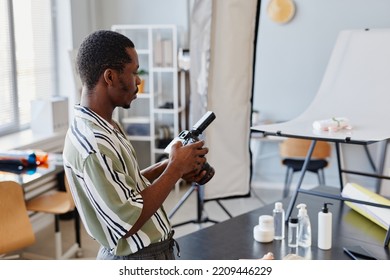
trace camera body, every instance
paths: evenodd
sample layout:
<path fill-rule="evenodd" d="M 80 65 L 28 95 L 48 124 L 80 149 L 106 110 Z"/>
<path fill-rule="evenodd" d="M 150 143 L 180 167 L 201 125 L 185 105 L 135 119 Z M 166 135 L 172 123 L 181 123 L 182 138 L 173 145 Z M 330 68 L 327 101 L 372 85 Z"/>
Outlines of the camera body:
<path fill-rule="evenodd" d="M 192 128 L 191 130 L 184 130 L 180 132 L 178 136 L 174 138 L 168 146 L 163 150 L 167 153 L 170 153 L 172 145 L 178 141 L 181 141 L 183 145 L 186 145 L 194 142 L 199 141 L 199 137 L 208 126 L 213 122 L 216 117 L 214 113 L 209 110 Z M 214 168 L 212 167 L 206 162 L 201 169 L 201 171 L 206 170 L 205 176 L 197 183 L 202 185 L 208 182 L 213 176 L 215 172 Z"/>

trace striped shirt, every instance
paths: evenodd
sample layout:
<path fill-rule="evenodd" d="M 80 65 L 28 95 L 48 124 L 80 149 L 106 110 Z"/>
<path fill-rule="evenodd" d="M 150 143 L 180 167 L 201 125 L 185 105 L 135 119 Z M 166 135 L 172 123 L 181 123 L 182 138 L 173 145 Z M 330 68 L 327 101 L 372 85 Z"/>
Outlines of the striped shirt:
<path fill-rule="evenodd" d="M 127 238 L 122 238 L 131 228 L 140 216 L 143 206 L 143 199 L 140 192 L 151 184 L 142 174 L 141 176 L 134 149 L 124 135 L 123 130 L 118 131 L 112 125 L 88 108 L 76 105 L 74 109 L 74 119 L 66 135 L 63 156 L 65 172 L 77 209 L 89 235 L 105 247 L 109 249 L 112 254 L 124 256 L 134 253 L 150 244 L 166 240 L 172 227 L 162 206 L 141 228 L 137 233 Z"/>

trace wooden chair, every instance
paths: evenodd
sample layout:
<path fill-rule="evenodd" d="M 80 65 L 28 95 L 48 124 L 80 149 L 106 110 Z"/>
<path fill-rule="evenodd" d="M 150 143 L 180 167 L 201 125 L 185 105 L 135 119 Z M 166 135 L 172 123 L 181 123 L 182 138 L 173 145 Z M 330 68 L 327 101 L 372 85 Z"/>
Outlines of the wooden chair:
<path fill-rule="evenodd" d="M 47 193 L 38 196 L 26 202 L 27 210 L 37 212 L 41 212 L 54 215 L 55 231 L 55 259 L 68 259 L 75 255 L 78 257 L 82 256 L 80 236 L 80 223 L 79 216 L 76 209 L 72 196 L 70 192 L 67 180 L 64 177 L 64 182 L 66 191 L 60 191 L 60 190 Z M 76 241 L 64 254 L 62 248 L 63 247 L 62 240 L 62 235 L 60 229 L 60 215 L 69 214 L 67 213 L 72 213 L 74 216 Z M 47 257 L 42 256 L 42 259 L 46 259 Z"/>
<path fill-rule="evenodd" d="M 287 167 L 283 196 L 287 197 L 289 192 L 293 176 L 295 172 L 301 171 L 308 151 L 312 142 L 311 140 L 294 138 L 288 138 L 280 144 L 280 155 L 282 159 L 282 164 Z M 328 165 L 328 159 L 331 154 L 331 145 L 327 142 L 321 141 L 317 141 L 316 145 L 313 151 L 311 159 L 308 164 L 307 171 L 312 172 L 317 174 L 319 183 L 321 185 L 325 185 L 325 181 L 324 170 Z"/>
<path fill-rule="evenodd" d="M 20 257 L 20 254 L 14 255 L 7 255 L 9 254 L 25 248 L 35 243 L 35 236 L 32 225 L 29 218 L 25 203 L 24 194 L 21 185 L 13 181 L 2 181 L 0 184 L 0 258 L 7 259 L 16 258 Z"/>

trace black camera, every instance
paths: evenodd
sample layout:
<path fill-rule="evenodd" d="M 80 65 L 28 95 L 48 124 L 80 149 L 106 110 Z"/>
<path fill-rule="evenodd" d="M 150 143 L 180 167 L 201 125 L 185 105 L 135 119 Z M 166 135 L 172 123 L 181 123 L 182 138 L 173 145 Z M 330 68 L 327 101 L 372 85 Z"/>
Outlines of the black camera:
<path fill-rule="evenodd" d="M 195 142 L 199 140 L 199 135 L 201 135 L 206 128 L 213 122 L 216 117 L 214 113 L 209 110 L 192 128 L 191 130 L 185 130 L 181 131 L 177 137 L 171 141 L 171 143 L 163 150 L 167 153 L 169 153 L 171 149 L 171 146 L 179 140 L 185 145 Z M 206 170 L 206 173 L 201 180 L 196 183 L 202 185 L 206 183 L 214 176 L 215 172 L 214 168 L 206 162 L 202 167 L 200 172 Z"/>

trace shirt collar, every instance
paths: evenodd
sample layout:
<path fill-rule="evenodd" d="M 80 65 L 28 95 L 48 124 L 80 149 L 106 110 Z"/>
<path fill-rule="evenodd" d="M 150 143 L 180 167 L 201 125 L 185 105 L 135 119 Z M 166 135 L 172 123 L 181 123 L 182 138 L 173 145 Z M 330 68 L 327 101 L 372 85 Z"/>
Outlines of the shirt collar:
<path fill-rule="evenodd" d="M 99 115 L 90 109 L 86 107 L 79 105 L 75 105 L 74 108 L 74 113 L 76 117 L 79 117 L 85 119 L 94 123 L 98 126 L 101 127 L 107 131 L 107 132 L 112 133 L 114 130 L 114 126 L 104 119 Z"/>

